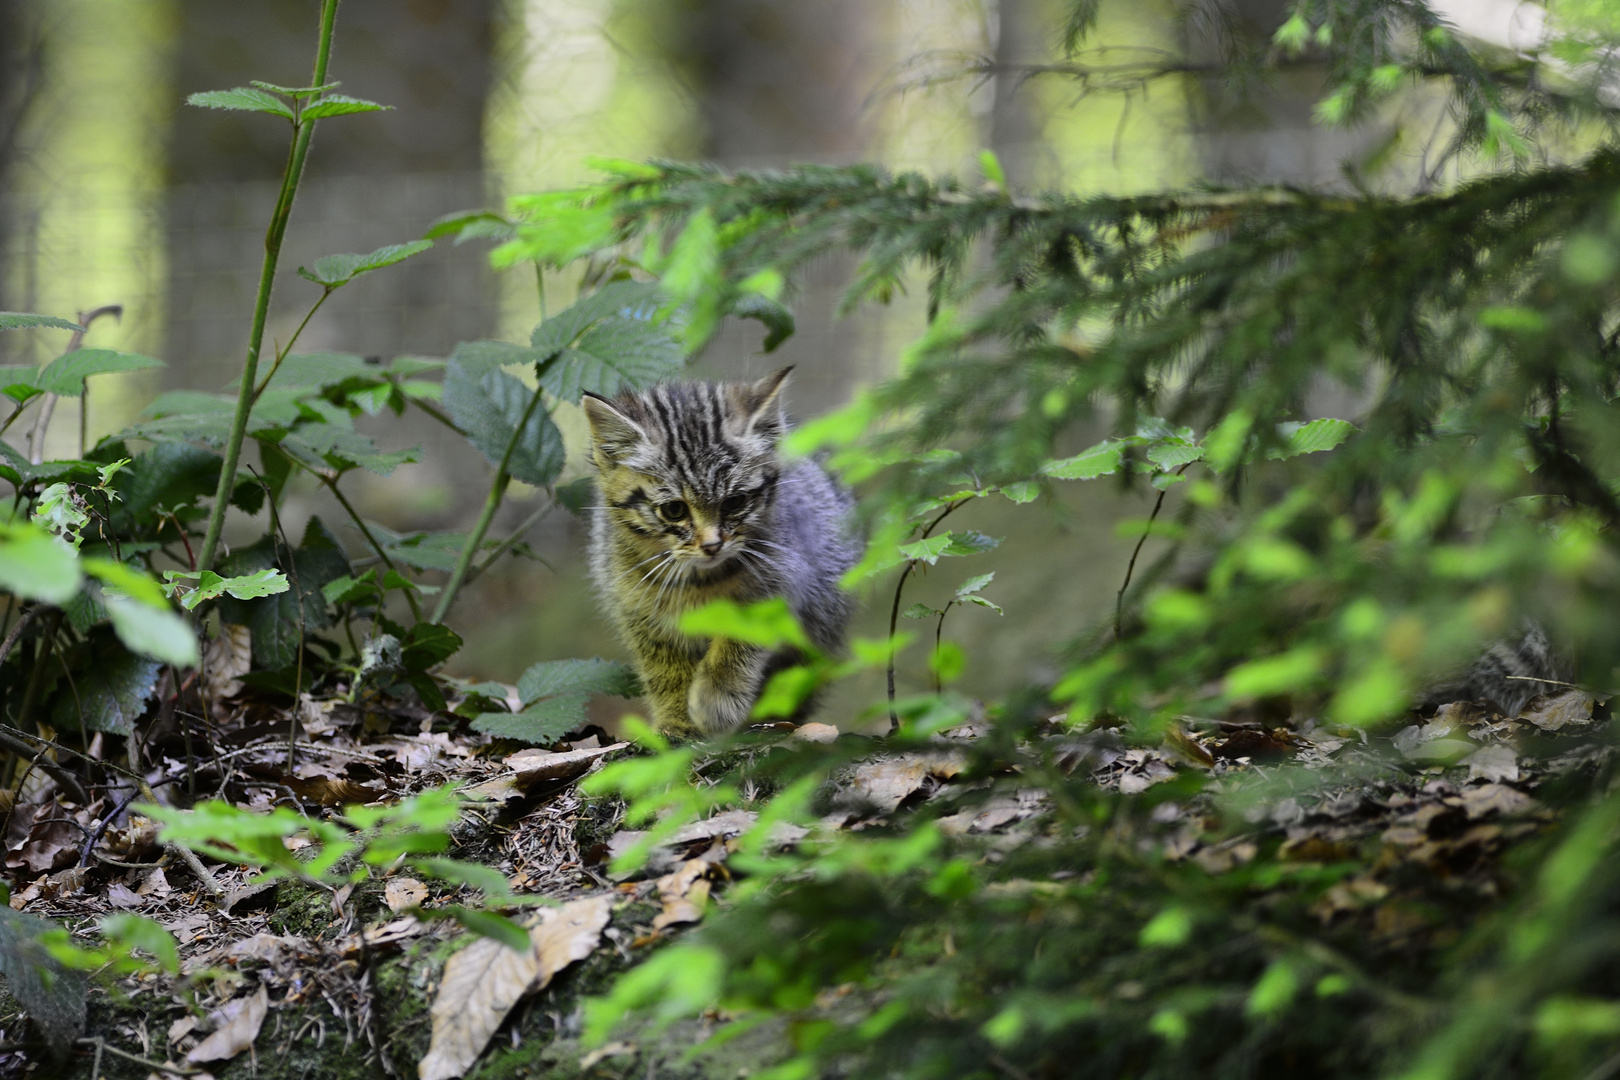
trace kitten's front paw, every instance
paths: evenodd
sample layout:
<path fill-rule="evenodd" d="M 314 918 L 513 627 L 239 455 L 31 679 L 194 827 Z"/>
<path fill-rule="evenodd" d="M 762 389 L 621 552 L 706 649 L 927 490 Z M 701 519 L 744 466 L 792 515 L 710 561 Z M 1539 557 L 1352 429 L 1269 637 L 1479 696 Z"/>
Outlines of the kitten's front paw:
<path fill-rule="evenodd" d="M 718 685 L 700 670 L 695 676 L 688 694 L 688 712 L 691 722 L 704 734 L 723 734 L 741 727 L 747 720 L 754 704 L 754 694 Z"/>

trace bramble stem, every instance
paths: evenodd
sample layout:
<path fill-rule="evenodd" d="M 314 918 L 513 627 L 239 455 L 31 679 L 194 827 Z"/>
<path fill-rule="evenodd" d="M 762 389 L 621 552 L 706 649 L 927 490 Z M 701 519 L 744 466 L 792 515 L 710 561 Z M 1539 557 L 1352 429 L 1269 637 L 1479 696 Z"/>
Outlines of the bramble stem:
<path fill-rule="evenodd" d="M 280 251 L 316 122 L 303 120 L 301 116 L 294 121 L 294 133 L 275 208 L 266 233 L 265 252 L 235 414 L 199 560 L 198 570 L 212 570 L 234 484 L 244 438 L 255 394 L 259 358 Z M 311 86 L 325 85 L 338 0 L 323 0 L 318 47 Z"/>
<path fill-rule="evenodd" d="M 442 623 L 460 589 L 466 580 L 481 543 L 493 520 L 511 480 L 508 468 L 522 434 L 544 394 L 538 380 L 532 397 L 521 418 L 515 426 L 506 446 L 481 514 L 465 543 L 455 568 L 440 597 L 430 621 L 433 625 Z"/>

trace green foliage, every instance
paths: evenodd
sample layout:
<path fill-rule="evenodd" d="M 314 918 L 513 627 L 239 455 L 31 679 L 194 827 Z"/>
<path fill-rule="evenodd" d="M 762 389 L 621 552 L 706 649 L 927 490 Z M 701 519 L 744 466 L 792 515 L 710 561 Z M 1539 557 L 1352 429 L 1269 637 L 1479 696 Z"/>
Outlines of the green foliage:
<path fill-rule="evenodd" d="M 86 980 L 81 972 L 63 964 L 53 953 L 50 946 L 54 936 L 63 935 L 53 924 L 37 917 L 14 911 L 0 904 L 0 974 L 4 974 L 8 989 L 27 1010 L 56 1053 L 62 1054 L 83 1030 L 86 1016 Z"/>
<path fill-rule="evenodd" d="M 515 713 L 493 712 L 480 713 L 472 723 L 473 730 L 543 746 L 554 744 L 570 732 L 581 728 L 586 720 L 586 706 L 592 694 L 609 694 L 625 697 L 639 696 L 640 688 L 632 671 L 622 663 L 598 659 L 545 662 L 533 665 L 519 678 L 518 691 L 522 709 Z"/>

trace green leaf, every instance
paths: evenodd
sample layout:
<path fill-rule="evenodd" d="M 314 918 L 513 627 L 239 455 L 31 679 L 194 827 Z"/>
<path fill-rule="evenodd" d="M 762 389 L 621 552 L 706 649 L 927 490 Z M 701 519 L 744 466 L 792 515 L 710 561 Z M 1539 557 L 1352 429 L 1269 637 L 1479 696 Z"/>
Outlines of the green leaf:
<path fill-rule="evenodd" d="M 995 577 L 994 571 L 971 577 L 958 586 L 955 592 L 955 597 L 960 600 L 979 592 L 989 584 Z"/>
<path fill-rule="evenodd" d="M 423 622 L 414 624 L 402 642 L 402 662 L 407 671 L 423 672 L 447 659 L 462 647 L 462 638 L 453 631 L 441 625 Z"/>
<path fill-rule="evenodd" d="M 473 730 L 501 738 L 506 738 L 542 746 L 552 745 L 571 731 L 583 726 L 587 718 L 586 709 L 590 693 L 578 692 L 544 698 L 528 706 L 520 713 L 482 713 L 471 723 Z"/>
<path fill-rule="evenodd" d="M 520 261 L 533 260 L 561 268 L 576 259 L 613 244 L 617 234 L 614 210 L 609 204 L 585 205 L 583 191 L 559 191 L 515 198 L 512 206 L 526 218 L 517 225 L 517 237 L 491 252 L 491 262 L 499 269 Z"/>
<path fill-rule="evenodd" d="M 951 543 L 940 553 L 944 556 L 957 557 L 978 554 L 999 547 L 1000 538 L 991 537 L 973 530 L 969 530 L 961 533 L 950 533 Z"/>
<path fill-rule="evenodd" d="M 187 103 L 194 106 L 211 109 L 238 111 L 253 111 L 284 117 L 290 121 L 294 119 L 292 109 L 278 98 L 257 87 L 238 87 L 227 90 L 218 90 L 193 93 L 187 97 Z"/>
<path fill-rule="evenodd" d="M 1023 504 L 1031 502 L 1039 496 L 1041 488 L 1037 482 L 1031 481 L 1022 481 L 1003 485 L 999 489 L 1000 493 L 1011 501 L 1017 504 Z"/>
<path fill-rule="evenodd" d="M 621 662 L 594 658 L 554 661 L 534 664 L 523 673 L 517 684 L 519 698 L 526 705 L 539 699 L 561 694 L 590 693 L 635 697 L 641 692 L 633 671 Z"/>
<path fill-rule="evenodd" d="M 336 81 L 320 86 L 310 86 L 291 88 L 278 85 L 259 80 L 250 80 L 250 85 L 272 93 L 292 97 L 307 97 L 333 89 L 342 84 Z"/>
<path fill-rule="evenodd" d="M 705 207 L 690 217 L 680 236 L 676 240 L 662 269 L 661 284 L 672 300 L 689 307 L 691 315 L 685 336 L 687 347 L 694 350 L 711 336 L 719 316 L 717 297 L 722 291 L 719 232 L 712 210 Z"/>
<path fill-rule="evenodd" d="M 55 1053 L 64 1061 L 74 1040 L 84 1029 L 89 989 L 85 973 L 65 967 L 47 948 L 41 939 L 59 928 L 44 919 L 12 910 L 9 906 L 0 904 L 0 973 L 5 976 L 6 987 L 39 1026 Z"/>
<path fill-rule="evenodd" d="M 101 638 L 95 648 L 92 662 L 77 672 L 72 687 L 58 692 L 52 721 L 60 730 L 79 731 L 81 715 L 87 732 L 102 732 L 127 737 L 134 733 L 136 723 L 146 712 L 146 703 L 154 693 L 163 662 L 150 657 L 136 655 L 109 638 Z"/>
<path fill-rule="evenodd" d="M 1304 424 L 1286 423 L 1278 426 L 1278 433 L 1284 440 L 1284 446 L 1271 449 L 1267 456 L 1272 459 L 1284 459 L 1299 455 L 1330 450 L 1341 444 L 1359 429 L 1347 421 L 1330 418 L 1321 418 Z"/>
<path fill-rule="evenodd" d="M 182 617 L 167 609 L 159 609 L 127 597 L 104 594 L 102 601 L 115 633 L 124 646 L 135 653 L 181 667 L 193 666 L 200 662 L 200 654 L 196 634 Z"/>
<path fill-rule="evenodd" d="M 98 926 L 105 938 L 128 949 L 140 949 L 151 955 L 162 969 L 170 974 L 179 974 L 178 946 L 174 937 L 157 921 L 127 912 L 120 912 L 102 918 Z"/>
<path fill-rule="evenodd" d="M 301 266 L 297 272 L 307 279 L 330 288 L 335 288 L 345 284 L 360 274 L 394 264 L 432 247 L 433 241 L 425 239 L 406 243 L 389 245 L 367 254 L 342 254 L 325 256 L 315 261 L 313 272 Z"/>
<path fill-rule="evenodd" d="M 1146 455 L 1149 461 L 1166 471 L 1176 469 L 1192 462 L 1200 460 L 1206 452 L 1202 447 L 1181 441 L 1159 443 L 1150 447 Z"/>
<path fill-rule="evenodd" d="M 146 574 L 123 563 L 99 557 L 85 557 L 81 564 L 84 571 L 102 582 L 104 594 L 126 596 L 135 601 L 160 610 L 169 611 L 168 604 L 162 588 Z"/>
<path fill-rule="evenodd" d="M 411 865 L 427 875 L 457 884 L 469 885 L 482 891 L 488 897 L 505 897 L 511 895 L 511 886 L 507 877 L 495 868 L 472 862 L 468 862 L 442 857 L 428 857 L 412 860 Z"/>
<path fill-rule="evenodd" d="M 276 671 L 294 666 L 301 633 L 321 628 L 330 623 L 323 589 L 328 583 L 353 572 L 339 542 L 318 517 L 310 517 L 298 549 L 291 553 L 291 567 L 284 565 L 289 553 L 268 535 L 251 546 L 235 550 L 218 564 L 221 577 L 246 577 L 273 566 L 287 575 L 293 587 L 285 592 L 251 600 L 241 600 L 222 595 L 218 602 L 222 620 L 251 628 L 253 657 L 256 667 Z"/>
<path fill-rule="evenodd" d="M 300 118 L 305 121 L 315 120 L 344 115 L 380 111 L 391 111 L 392 106 L 386 106 L 341 94 L 331 94 L 304 108 Z"/>
<path fill-rule="evenodd" d="M 952 542 L 952 532 L 947 532 L 906 544 L 899 545 L 899 551 L 908 560 L 921 561 L 933 566 Z"/>
<path fill-rule="evenodd" d="M 82 573 L 76 553 L 43 529 L 29 522 L 0 523 L 0 587 L 23 599 L 59 605 L 65 603 L 79 591 L 82 581 Z"/>
<path fill-rule="evenodd" d="M 268 384 L 268 388 L 280 390 L 315 390 L 322 391 L 351 382 L 368 383 L 383 383 L 383 370 L 379 366 L 367 363 L 361 356 L 348 353 L 319 352 L 303 354 L 288 354 Z"/>
<path fill-rule="evenodd" d="M 531 336 L 531 352 L 536 361 L 550 360 L 541 377 L 546 390 L 560 399 L 577 404 L 584 391 L 610 397 L 627 390 L 640 390 L 680 373 L 685 352 L 668 325 L 655 322 L 659 297 L 654 285 L 619 281 L 583 299 L 539 325 Z"/>
<path fill-rule="evenodd" d="M 718 600 L 685 612 L 680 617 L 678 625 L 682 633 L 698 637 L 731 639 L 772 649 L 789 644 L 807 652 L 813 651 L 808 638 L 784 598 L 774 598 L 743 606 L 729 600 Z"/>
<path fill-rule="evenodd" d="M 30 313 L 0 312 L 0 331 L 4 331 L 40 327 L 80 331 L 86 329 L 71 321 L 51 316 Z"/>
<path fill-rule="evenodd" d="M 756 320 L 766 328 L 767 332 L 761 347 L 764 353 L 772 352 L 796 332 L 796 323 L 792 311 L 774 298 L 757 294 L 745 294 L 732 304 L 731 313 L 737 317 Z"/>
<path fill-rule="evenodd" d="M 490 211 L 459 211 L 437 219 L 424 234 L 425 239 L 432 240 L 453 235 L 458 245 L 468 240 L 481 238 L 505 241 L 516 237 L 516 226 L 501 215 Z"/>
<path fill-rule="evenodd" d="M 512 920 L 497 913 L 470 908 L 458 905 L 450 905 L 441 910 L 471 932 L 494 940 L 517 952 L 526 952 L 534 947 L 527 930 Z"/>
<path fill-rule="evenodd" d="M 902 618 L 917 620 L 937 616 L 943 613 L 920 602 L 912 605 L 900 614 Z"/>
<path fill-rule="evenodd" d="M 170 511 L 194 506 L 202 499 L 214 495 L 222 462 L 220 455 L 184 443 L 159 443 L 137 456 L 131 466 L 116 477 L 113 487 L 120 497 L 112 512 L 113 529 L 127 535 L 146 532 L 157 525 L 156 510 L 160 507 Z"/>
<path fill-rule="evenodd" d="M 1000 615 L 1004 615 L 1004 611 L 1000 606 L 985 598 L 978 596 L 968 596 L 960 598 L 962 603 L 985 607 L 995 610 Z"/>
<path fill-rule="evenodd" d="M 323 596 L 327 603 L 333 606 L 353 602 L 360 599 L 376 599 L 379 588 L 374 570 L 368 570 L 357 578 L 349 575 L 345 575 L 327 583 L 322 590 Z"/>
<path fill-rule="evenodd" d="M 525 411 L 530 412 L 506 467 L 513 477 L 541 488 L 549 484 L 563 468 L 565 453 L 562 437 L 546 410 L 540 406 L 529 407 L 537 391 L 497 368 L 478 375 L 454 357 L 447 366 L 444 383 L 443 404 L 456 423 L 492 464 L 499 465 Z"/>
<path fill-rule="evenodd" d="M 44 391 L 67 397 L 76 397 L 84 394 L 85 378 L 92 375 L 157 368 L 165 366 L 163 361 L 143 355 L 104 349 L 79 349 L 58 358 L 47 365 L 39 374 L 36 384 Z"/>
<path fill-rule="evenodd" d="M 1043 474 L 1060 479 L 1090 479 L 1116 472 L 1121 466 L 1126 443 L 1121 440 L 1106 440 L 1072 457 L 1044 462 L 1040 469 Z"/>

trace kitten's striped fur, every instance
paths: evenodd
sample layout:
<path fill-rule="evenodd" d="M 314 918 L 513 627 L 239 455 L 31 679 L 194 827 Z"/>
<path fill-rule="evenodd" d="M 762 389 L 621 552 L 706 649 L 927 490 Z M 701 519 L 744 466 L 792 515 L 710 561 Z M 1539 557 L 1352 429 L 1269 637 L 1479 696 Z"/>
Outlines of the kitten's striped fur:
<path fill-rule="evenodd" d="M 854 602 L 837 583 L 859 557 L 859 546 L 849 535 L 851 500 L 814 462 L 782 463 L 776 445 L 785 428 L 779 397 L 790 369 L 785 369 L 755 383 L 672 382 L 612 400 L 587 394 L 582 403 L 591 427 L 599 499 L 593 518 L 590 569 L 609 616 L 631 650 L 658 728 L 669 732 L 715 734 L 744 724 L 769 674 L 797 659 L 731 640 L 690 638 L 676 628 L 680 613 L 722 597 L 742 603 L 784 596 L 818 649 L 836 655 L 842 645 Z"/>

